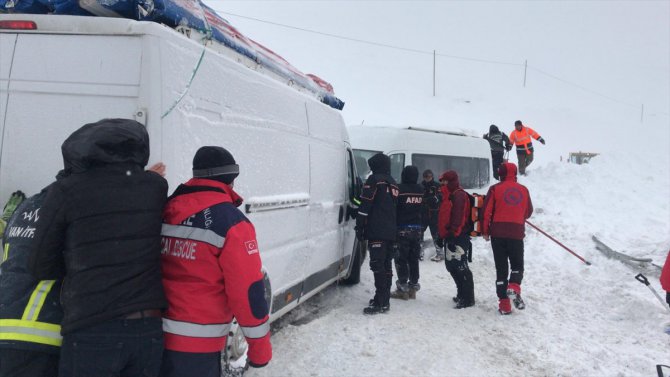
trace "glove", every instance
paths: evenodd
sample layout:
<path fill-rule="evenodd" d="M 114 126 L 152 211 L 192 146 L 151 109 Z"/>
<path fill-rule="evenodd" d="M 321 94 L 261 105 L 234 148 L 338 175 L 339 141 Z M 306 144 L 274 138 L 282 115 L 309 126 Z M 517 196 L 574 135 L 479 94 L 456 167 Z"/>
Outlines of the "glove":
<path fill-rule="evenodd" d="M 544 145 L 545 145 L 545 140 L 541 137 L 537 140 Z"/>
<path fill-rule="evenodd" d="M 248 361 L 248 365 L 251 367 L 256 368 L 262 368 L 269 364 L 267 362 L 263 364 L 257 364 L 250 361 Z"/>
<path fill-rule="evenodd" d="M 25 194 L 20 190 L 13 193 L 10 198 L 5 205 L 1 218 L 5 221 L 9 220 L 13 213 L 22 201 L 26 199 Z"/>
<path fill-rule="evenodd" d="M 363 227 L 357 225 L 354 229 L 356 234 L 356 238 L 361 241 L 364 240 L 364 231 Z"/>
<path fill-rule="evenodd" d="M 443 249 L 444 247 L 444 240 L 440 238 L 439 238 L 435 240 L 435 244 L 438 248 Z"/>
<path fill-rule="evenodd" d="M 512 145 L 510 144 L 508 144 L 505 148 L 508 152 L 512 149 Z"/>

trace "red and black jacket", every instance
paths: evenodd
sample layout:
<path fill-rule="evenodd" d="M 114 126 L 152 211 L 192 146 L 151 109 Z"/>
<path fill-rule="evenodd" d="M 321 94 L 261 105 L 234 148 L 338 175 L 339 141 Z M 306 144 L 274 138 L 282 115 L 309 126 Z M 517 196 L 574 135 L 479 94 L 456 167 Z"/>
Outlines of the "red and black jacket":
<path fill-rule="evenodd" d="M 662 271 L 660 279 L 662 287 L 665 291 L 670 292 L 670 252 L 669 252 L 665 263 Z"/>
<path fill-rule="evenodd" d="M 471 211 L 471 205 L 468 195 L 460 186 L 456 178 L 455 184 L 450 182 L 452 187 L 442 186 L 441 191 L 444 199 L 441 204 L 438 217 L 438 231 L 440 238 L 447 239 L 460 237 L 467 234 L 467 228 L 468 217 Z"/>
<path fill-rule="evenodd" d="M 270 361 L 272 354 L 268 318 L 268 306 L 264 296 L 265 290 L 259 252 L 254 227 L 237 207 L 243 200 L 228 185 L 214 180 L 194 178 L 177 188 L 165 207 L 162 234 L 162 260 L 163 283 L 169 307 L 164 315 L 165 349 L 183 352 L 207 353 L 222 351 L 234 317 L 239 324 L 249 345 L 248 358 L 251 363 L 262 365 Z"/>
<path fill-rule="evenodd" d="M 515 165 L 511 163 L 503 163 L 501 166 L 501 182 L 492 186 L 487 193 L 484 205 L 484 210 L 482 222 L 482 235 L 497 238 L 505 238 L 521 240 L 525 237 L 525 220 L 529 218 L 533 211 L 532 202 L 527 188 L 517 182 L 517 169 Z"/>

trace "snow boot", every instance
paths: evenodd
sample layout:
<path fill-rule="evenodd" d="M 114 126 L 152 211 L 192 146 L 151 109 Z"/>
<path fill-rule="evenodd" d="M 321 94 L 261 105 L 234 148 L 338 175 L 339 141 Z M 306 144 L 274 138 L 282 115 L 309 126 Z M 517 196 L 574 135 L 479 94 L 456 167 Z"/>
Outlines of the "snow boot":
<path fill-rule="evenodd" d="M 501 315 L 508 315 L 512 313 L 511 304 L 510 299 L 509 298 L 499 299 L 499 308 L 498 310 Z"/>
<path fill-rule="evenodd" d="M 507 291 L 507 294 L 511 299 L 516 309 L 520 310 L 524 310 L 525 308 L 525 303 L 521 297 L 520 293 L 521 289 L 520 285 L 516 283 L 509 283 Z"/>
<path fill-rule="evenodd" d="M 409 286 L 409 298 L 412 299 L 416 299 L 416 292 L 420 290 L 421 287 L 419 283 L 410 283 Z"/>
<path fill-rule="evenodd" d="M 474 301 L 468 301 L 461 299 L 459 299 L 456 306 L 455 305 L 455 309 L 461 309 L 471 307 L 475 305 Z"/>
<path fill-rule="evenodd" d="M 404 291 L 397 289 L 395 291 L 391 292 L 390 298 L 396 299 L 409 300 L 410 296 L 409 289 L 408 291 Z"/>
<path fill-rule="evenodd" d="M 390 309 L 390 305 L 380 305 L 373 301 L 375 300 L 371 300 L 371 302 L 369 306 L 363 309 L 363 313 L 367 315 L 371 315 L 383 313 L 387 313 Z"/>
<path fill-rule="evenodd" d="M 440 262 L 444 260 L 444 255 L 436 254 L 436 255 L 430 258 L 430 260 L 436 262 Z"/>

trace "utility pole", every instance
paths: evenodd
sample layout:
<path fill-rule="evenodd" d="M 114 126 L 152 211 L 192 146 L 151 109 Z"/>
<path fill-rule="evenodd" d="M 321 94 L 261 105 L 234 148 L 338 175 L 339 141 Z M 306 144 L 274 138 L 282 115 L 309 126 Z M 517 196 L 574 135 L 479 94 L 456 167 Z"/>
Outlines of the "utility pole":
<path fill-rule="evenodd" d="M 436 50 L 434 50 L 433 59 L 433 97 L 437 96 L 436 95 Z"/>
<path fill-rule="evenodd" d="M 525 61 L 524 68 L 524 73 L 523 86 L 525 89 L 526 85 L 527 71 L 527 58 Z"/>

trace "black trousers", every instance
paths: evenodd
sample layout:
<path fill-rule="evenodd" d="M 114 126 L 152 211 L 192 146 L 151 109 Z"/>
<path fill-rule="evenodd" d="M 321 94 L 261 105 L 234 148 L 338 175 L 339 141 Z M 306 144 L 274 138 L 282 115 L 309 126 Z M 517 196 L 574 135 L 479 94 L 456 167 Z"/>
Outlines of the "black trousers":
<path fill-rule="evenodd" d="M 493 175 L 496 180 L 500 180 L 499 173 L 498 175 L 498 170 L 499 166 L 503 163 L 504 152 L 502 151 L 491 151 L 492 157 L 492 163 Z"/>
<path fill-rule="evenodd" d="M 496 291 L 498 298 L 502 299 L 507 298 L 507 289 L 508 283 L 515 283 L 520 285 L 523 279 L 524 267 L 524 244 L 523 240 L 510 239 L 506 238 L 492 238 L 491 242 L 496 270 Z"/>
<path fill-rule="evenodd" d="M 165 350 L 162 363 L 160 377 L 189 377 L 193 376 L 204 377 L 221 377 L 221 352 L 207 353 L 195 353 L 181 352 L 169 350 Z"/>
<path fill-rule="evenodd" d="M 457 288 L 457 298 L 467 303 L 474 303 L 475 299 L 474 294 L 474 284 L 473 275 L 468 264 L 468 255 L 471 251 L 472 245 L 469 236 L 465 235 L 455 238 L 446 240 L 445 264 L 447 270 L 453 278 Z"/>
<path fill-rule="evenodd" d="M 58 369 L 59 357 L 58 353 L 50 353 L 17 349 L 5 348 L 0 348 L 0 377 L 56 377 L 58 374 Z"/>
<path fill-rule="evenodd" d="M 369 240 L 368 245 L 370 256 L 370 268 L 373 273 L 375 288 L 375 294 L 374 299 L 375 303 L 381 306 L 389 305 L 390 301 L 390 292 L 392 284 L 393 270 L 392 272 L 393 242 L 384 240 Z"/>
<path fill-rule="evenodd" d="M 398 256 L 395 260 L 395 264 L 398 277 L 398 283 L 401 285 L 407 285 L 408 281 L 411 284 L 417 284 L 419 279 L 419 260 L 421 248 L 420 244 L 421 234 L 421 230 L 417 228 L 413 229 L 400 230 L 398 234 L 398 238 L 397 242 L 398 246 Z"/>
<path fill-rule="evenodd" d="M 159 374 L 163 350 L 163 341 L 162 318 L 151 318 L 138 319 L 122 319 L 112 320 L 93 326 L 78 330 L 64 335 L 59 368 L 59 375 L 63 377 L 82 377 L 105 376 L 133 377 L 138 376 L 155 377 Z"/>

